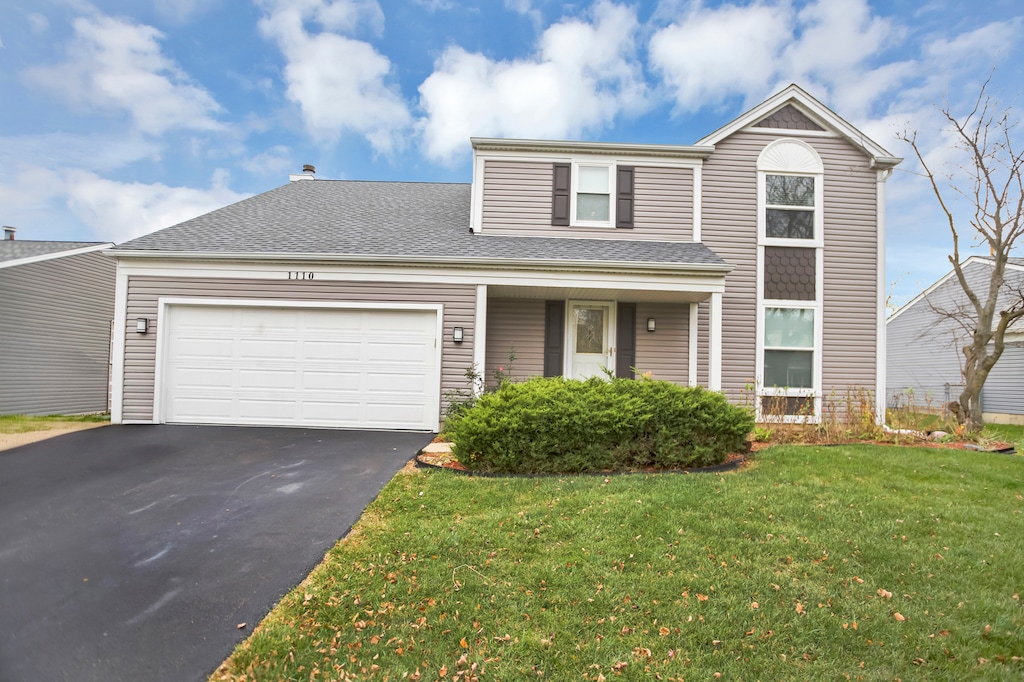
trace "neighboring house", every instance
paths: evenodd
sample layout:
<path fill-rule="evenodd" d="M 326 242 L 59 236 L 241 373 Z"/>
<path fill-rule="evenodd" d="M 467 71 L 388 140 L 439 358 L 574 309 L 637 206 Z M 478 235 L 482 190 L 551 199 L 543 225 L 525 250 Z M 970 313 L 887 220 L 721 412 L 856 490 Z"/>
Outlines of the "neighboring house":
<path fill-rule="evenodd" d="M 961 322 L 976 317 L 954 273 L 950 272 L 893 314 L 887 321 L 887 394 L 890 405 L 909 406 L 924 410 L 942 410 L 947 402 L 957 400 L 964 386 L 962 371 L 964 358 L 962 348 L 969 343 L 970 332 L 961 323 L 949 318 L 948 313 L 962 313 Z M 1024 424 L 1024 320 L 1017 320 L 1005 334 L 1005 350 L 987 378 L 981 396 L 984 419 L 988 422 Z M 1019 299 L 1024 289 L 1024 258 L 1010 258 L 1006 270 L 1006 283 L 998 301 L 999 311 Z M 988 257 L 972 256 L 961 265 L 967 281 L 978 294 L 986 297 L 993 263 Z"/>
<path fill-rule="evenodd" d="M 13 240 L 13 236 L 0 242 L 0 414 L 42 414 L 104 412 L 108 410 L 111 323 L 113 319 L 116 261 L 103 253 L 113 244 L 102 243 Z"/>
<path fill-rule="evenodd" d="M 295 175 L 292 183 L 116 247 L 118 270 L 112 417 L 114 421 L 437 429 L 450 392 L 467 388 L 466 371 L 474 366 L 488 377 L 515 352 L 512 375 L 633 376 L 635 371 L 675 382 L 721 389 L 735 401 L 777 397 L 791 419 L 820 418 L 822 396 L 857 385 L 876 395 L 884 391 L 884 183 L 899 160 L 796 86 L 791 86 L 692 146 L 474 138 L 473 184 L 330 181 Z"/>

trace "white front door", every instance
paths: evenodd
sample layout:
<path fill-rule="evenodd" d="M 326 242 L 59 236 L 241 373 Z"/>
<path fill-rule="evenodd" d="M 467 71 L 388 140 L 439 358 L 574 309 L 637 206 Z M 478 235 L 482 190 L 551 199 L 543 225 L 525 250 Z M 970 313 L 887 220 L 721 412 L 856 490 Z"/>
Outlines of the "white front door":
<path fill-rule="evenodd" d="M 568 370 L 567 374 L 570 378 L 583 379 L 595 376 L 604 377 L 606 369 L 614 371 L 614 350 L 611 343 L 614 333 L 614 320 L 615 304 L 611 302 L 570 302 L 568 309 Z"/>

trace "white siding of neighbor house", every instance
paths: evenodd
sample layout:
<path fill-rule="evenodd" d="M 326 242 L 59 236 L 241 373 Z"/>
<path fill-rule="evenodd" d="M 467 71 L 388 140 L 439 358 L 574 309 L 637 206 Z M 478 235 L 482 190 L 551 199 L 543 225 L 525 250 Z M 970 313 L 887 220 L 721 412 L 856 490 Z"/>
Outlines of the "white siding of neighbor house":
<path fill-rule="evenodd" d="M 116 261 L 98 251 L 0 268 L 0 414 L 42 414 L 103 412 L 107 410 L 110 346 L 110 323 L 113 318 Z"/>
<path fill-rule="evenodd" d="M 800 131 L 781 131 L 779 137 L 798 137 L 816 149 L 824 162 L 824 245 L 823 392 L 845 392 L 849 385 L 873 391 L 876 379 L 875 341 L 877 333 L 877 268 L 876 172 L 870 168 L 868 157 L 841 138 L 800 135 Z M 722 388 L 731 399 L 740 400 L 755 377 L 756 332 L 757 202 L 757 158 L 763 148 L 778 137 L 741 131 L 718 143 L 703 169 L 702 241 L 735 268 L 728 276 L 723 301 L 723 353 Z M 706 384 L 708 305 L 700 305 L 699 383 Z"/>
<path fill-rule="evenodd" d="M 219 278 L 183 278 L 131 276 L 128 281 L 127 316 L 121 322 L 125 327 L 123 394 L 123 420 L 128 421 L 147 421 L 153 419 L 156 342 L 160 322 L 157 318 L 158 297 L 203 297 L 223 299 L 246 299 L 299 301 L 443 303 L 441 382 L 442 414 L 446 407 L 445 394 L 465 388 L 465 372 L 473 363 L 474 320 L 477 288 L 471 285 L 449 285 L 365 282 L 256 280 Z M 150 318 L 150 332 L 143 335 L 134 332 L 135 320 L 139 317 Z M 464 327 L 464 343 L 456 345 L 450 342 L 454 326 Z"/>
<path fill-rule="evenodd" d="M 915 407 L 938 409 L 946 399 L 946 384 L 950 384 L 949 399 L 956 400 L 963 388 L 962 368 L 963 362 L 962 348 L 970 341 L 968 334 L 960 325 L 946 317 L 944 313 L 960 311 L 966 299 L 955 277 L 950 277 L 901 311 L 887 323 L 887 395 L 890 404 L 906 404 L 912 399 Z M 1008 346 L 989 376 L 982 394 L 982 405 L 985 412 L 1009 414 L 1024 414 L 1024 371 L 1015 371 L 1023 362 L 1024 348 Z M 992 268 L 984 262 L 974 261 L 965 265 L 964 272 L 969 285 L 977 292 L 986 292 Z M 1024 283 L 1024 273 L 1007 271 L 1007 279 Z"/>
<path fill-rule="evenodd" d="M 982 405 L 985 413 L 1017 415 L 1024 415 L 1024 345 L 1008 345 L 986 381 L 982 394 Z"/>
<path fill-rule="evenodd" d="M 668 168 L 636 166 L 634 182 L 634 228 L 628 229 L 551 226 L 553 167 L 551 163 L 527 161 L 487 160 L 485 164 L 482 215 L 482 225 L 485 233 L 506 235 L 673 241 L 691 241 L 693 232 L 693 171 L 689 168 Z"/>

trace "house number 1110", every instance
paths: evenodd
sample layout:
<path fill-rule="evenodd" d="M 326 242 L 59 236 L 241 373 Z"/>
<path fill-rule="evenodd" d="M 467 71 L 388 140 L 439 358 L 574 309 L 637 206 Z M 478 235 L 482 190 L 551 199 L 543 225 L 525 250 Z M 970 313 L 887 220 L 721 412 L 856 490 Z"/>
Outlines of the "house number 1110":
<path fill-rule="evenodd" d="M 290 271 L 288 273 L 288 280 L 314 280 L 314 272 Z"/>

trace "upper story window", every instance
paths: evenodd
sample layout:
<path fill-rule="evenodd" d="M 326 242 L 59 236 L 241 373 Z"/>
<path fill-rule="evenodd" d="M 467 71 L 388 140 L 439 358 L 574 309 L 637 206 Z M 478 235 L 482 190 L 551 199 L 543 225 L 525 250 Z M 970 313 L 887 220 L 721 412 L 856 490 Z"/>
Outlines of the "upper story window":
<path fill-rule="evenodd" d="M 803 141 L 784 138 L 771 143 L 762 152 L 758 159 L 758 207 L 759 236 L 762 244 L 782 246 L 821 246 L 823 242 L 823 164 L 817 152 Z"/>
<path fill-rule="evenodd" d="M 634 215 L 634 167 L 618 165 L 612 162 L 585 161 L 570 163 L 555 163 L 553 167 L 552 225 L 561 226 L 633 228 Z"/>
<path fill-rule="evenodd" d="M 609 164 L 601 165 L 585 165 L 581 164 L 576 166 L 574 201 L 574 208 L 575 224 L 587 224 L 612 225 L 612 218 L 613 206 L 611 199 L 611 173 L 613 166 Z"/>
<path fill-rule="evenodd" d="M 769 238 L 809 240 L 815 238 L 815 178 L 811 176 L 765 175 L 766 198 L 765 203 L 765 235 Z"/>

